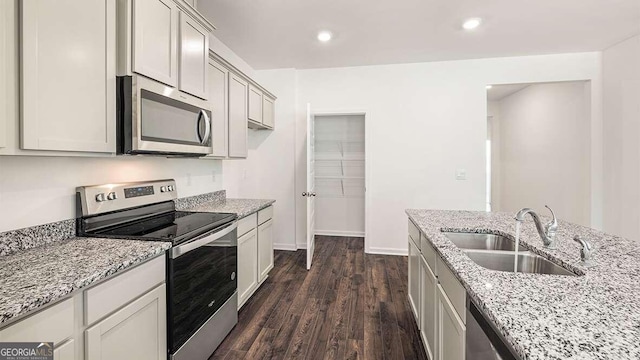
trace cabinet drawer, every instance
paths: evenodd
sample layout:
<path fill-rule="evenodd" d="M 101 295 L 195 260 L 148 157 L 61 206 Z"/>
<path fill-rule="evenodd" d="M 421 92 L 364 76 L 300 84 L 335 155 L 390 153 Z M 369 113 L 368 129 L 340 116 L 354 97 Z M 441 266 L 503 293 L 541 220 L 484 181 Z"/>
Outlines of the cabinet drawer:
<path fill-rule="evenodd" d="M 270 206 L 258 212 L 258 225 L 260 225 L 273 218 L 273 206 Z"/>
<path fill-rule="evenodd" d="M 74 299 L 70 298 L 34 314 L 0 331 L 0 342 L 28 342 L 51 341 L 56 345 L 68 338 L 73 337 L 74 323 Z"/>
<path fill-rule="evenodd" d="M 237 233 L 238 237 L 240 237 L 258 226 L 257 221 L 258 216 L 256 212 L 252 214 L 247 216 L 243 218 L 238 221 Z"/>
<path fill-rule="evenodd" d="M 421 245 L 420 240 L 420 232 L 416 225 L 410 220 L 408 222 L 409 235 L 412 239 L 419 249 Z"/>
<path fill-rule="evenodd" d="M 458 315 L 462 320 L 462 322 L 466 324 L 466 291 L 462 285 L 449 268 L 440 257 L 437 257 L 437 274 L 439 282 Z"/>
<path fill-rule="evenodd" d="M 87 290 L 84 292 L 85 306 L 85 325 L 89 325 L 118 309 L 165 281 L 165 256 L 163 255 L 138 266 L 103 283 Z"/>
<path fill-rule="evenodd" d="M 436 252 L 435 248 L 431 244 L 428 238 L 423 234 L 421 234 L 421 242 L 420 240 L 421 245 L 420 246 L 422 254 L 426 261 L 429 266 L 435 275 L 438 276 L 436 262 L 439 257 Z"/>

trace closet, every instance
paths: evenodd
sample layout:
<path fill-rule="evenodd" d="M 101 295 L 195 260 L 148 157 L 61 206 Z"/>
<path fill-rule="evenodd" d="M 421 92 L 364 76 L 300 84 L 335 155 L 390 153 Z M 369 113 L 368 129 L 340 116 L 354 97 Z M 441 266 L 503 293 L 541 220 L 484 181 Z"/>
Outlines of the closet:
<path fill-rule="evenodd" d="M 314 118 L 315 144 L 315 169 L 316 203 L 315 207 L 316 217 L 316 235 L 343 236 L 364 237 L 365 221 L 365 115 L 320 115 L 316 114 Z"/>

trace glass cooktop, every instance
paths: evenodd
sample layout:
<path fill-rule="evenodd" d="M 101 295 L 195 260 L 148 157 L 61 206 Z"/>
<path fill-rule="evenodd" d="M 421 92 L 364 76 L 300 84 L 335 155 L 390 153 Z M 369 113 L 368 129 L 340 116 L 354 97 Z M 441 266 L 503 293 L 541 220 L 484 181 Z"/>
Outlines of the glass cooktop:
<path fill-rule="evenodd" d="M 193 238 L 211 230 L 221 227 L 235 220 L 236 214 L 218 213 L 190 212 L 180 211 L 172 211 L 139 220 L 97 230 L 86 232 L 86 235 L 100 237 L 121 238 L 172 242 L 174 245 Z"/>

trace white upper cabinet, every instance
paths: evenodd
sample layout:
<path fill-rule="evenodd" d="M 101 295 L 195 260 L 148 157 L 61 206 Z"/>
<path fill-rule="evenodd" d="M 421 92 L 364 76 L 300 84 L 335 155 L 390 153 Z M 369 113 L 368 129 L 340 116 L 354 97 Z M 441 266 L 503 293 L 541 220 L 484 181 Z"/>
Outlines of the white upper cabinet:
<path fill-rule="evenodd" d="M 21 30 L 21 107 L 22 149 L 114 153 L 115 149 L 115 108 L 116 42 L 116 6 L 113 0 L 61 0 L 53 1 L 23 0 L 21 4 L 20 18 Z"/>
<path fill-rule="evenodd" d="M 207 30 L 183 11 L 180 15 L 180 55 L 179 88 L 182 91 L 206 100 L 209 96 L 208 91 L 208 78 L 207 74 L 209 45 L 209 39 Z"/>
<path fill-rule="evenodd" d="M 269 128 L 274 128 L 275 122 L 275 107 L 274 100 L 264 94 L 263 99 L 263 104 L 262 108 L 263 112 L 262 121 L 263 125 Z"/>
<path fill-rule="evenodd" d="M 248 82 L 241 77 L 231 72 L 229 78 L 229 130 L 228 134 L 229 148 L 229 157 L 240 158 L 246 158 L 248 154 L 247 145 L 247 136 L 248 130 L 247 119 L 248 101 L 247 103 L 248 91 Z"/>
<path fill-rule="evenodd" d="M 212 153 L 208 156 L 213 157 L 221 157 L 223 158 L 228 156 L 228 146 L 227 135 L 229 115 L 228 110 L 228 85 L 229 71 L 223 66 L 213 59 L 209 59 L 209 91 L 210 93 L 209 100 L 211 112 L 211 127 Z"/>
<path fill-rule="evenodd" d="M 248 119 L 261 124 L 263 116 L 262 111 L 262 91 L 250 84 L 249 89 L 249 95 L 248 99 L 249 103 L 249 110 Z"/>
<path fill-rule="evenodd" d="M 133 0 L 133 50 L 132 55 L 133 71 L 174 87 L 177 85 L 177 79 L 178 59 L 177 55 L 178 47 L 178 8 L 172 0 Z"/>

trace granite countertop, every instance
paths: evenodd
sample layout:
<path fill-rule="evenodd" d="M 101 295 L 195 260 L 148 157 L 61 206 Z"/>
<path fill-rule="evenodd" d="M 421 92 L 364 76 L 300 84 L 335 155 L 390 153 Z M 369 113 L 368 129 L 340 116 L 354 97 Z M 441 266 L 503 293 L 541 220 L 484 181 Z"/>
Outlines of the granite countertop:
<path fill-rule="evenodd" d="M 560 220 L 557 236 L 558 250 L 545 249 L 532 221 L 528 216 L 521 230 L 521 244 L 532 251 L 583 275 L 579 276 L 567 276 L 532 274 L 493 271 L 479 266 L 442 234 L 441 230 L 450 231 L 493 233 L 515 238 L 515 222 L 511 213 L 494 213 L 463 211 L 407 210 L 406 212 L 428 238 L 445 262 L 450 266 L 473 300 L 497 327 L 520 356 L 524 359 L 640 359 L 640 243 Z M 579 264 L 579 245 L 572 240 L 576 234 L 591 242 L 595 249 L 592 255 L 594 266 L 587 269 Z"/>
<path fill-rule="evenodd" d="M 0 326 L 19 317 L 50 303 L 54 302 L 80 289 L 95 283 L 115 273 L 161 254 L 170 247 L 170 243 L 144 241 L 86 238 L 79 237 L 57 241 L 44 245 L 16 252 L 10 255 L 0 256 Z"/>
<path fill-rule="evenodd" d="M 276 200 L 262 199 L 227 199 L 216 201 L 205 202 L 195 205 L 181 208 L 181 210 L 191 211 L 208 212 L 233 213 L 237 214 L 238 218 L 239 219 L 263 209 L 273 204 Z"/>

